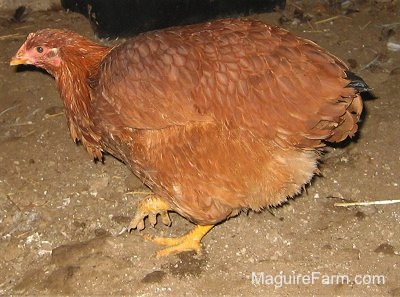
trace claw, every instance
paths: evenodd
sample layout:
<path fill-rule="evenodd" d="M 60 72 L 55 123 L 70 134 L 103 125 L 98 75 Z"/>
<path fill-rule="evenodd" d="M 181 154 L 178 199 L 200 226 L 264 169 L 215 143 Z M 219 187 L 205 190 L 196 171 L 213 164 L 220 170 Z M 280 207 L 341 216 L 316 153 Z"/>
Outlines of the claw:
<path fill-rule="evenodd" d="M 135 216 L 131 221 L 127 229 L 130 231 L 133 229 L 142 230 L 145 228 L 145 218 L 147 217 L 150 224 L 154 227 L 157 223 L 157 215 L 160 214 L 163 224 L 170 226 L 171 222 L 169 217 L 168 210 L 170 210 L 169 205 L 162 199 L 157 196 L 153 195 L 149 195 L 142 200 L 138 203 L 137 210 Z"/>
<path fill-rule="evenodd" d="M 157 214 L 152 213 L 151 212 L 148 216 L 149 223 L 154 227 L 157 223 Z"/>
<path fill-rule="evenodd" d="M 139 210 L 138 209 L 133 220 L 132 219 L 128 227 L 129 232 L 130 231 L 134 229 L 141 230 L 143 230 L 145 227 L 145 217 L 148 215 Z"/>
<path fill-rule="evenodd" d="M 134 229 L 141 230 L 143 230 L 145 228 L 144 219 L 140 220 L 142 221 L 136 222 L 131 222 L 128 227 L 129 232 L 130 231 Z"/>
<path fill-rule="evenodd" d="M 164 211 L 166 212 L 162 212 L 160 213 L 161 219 L 163 224 L 167 226 L 171 226 L 172 223 L 171 222 L 168 211 Z"/>

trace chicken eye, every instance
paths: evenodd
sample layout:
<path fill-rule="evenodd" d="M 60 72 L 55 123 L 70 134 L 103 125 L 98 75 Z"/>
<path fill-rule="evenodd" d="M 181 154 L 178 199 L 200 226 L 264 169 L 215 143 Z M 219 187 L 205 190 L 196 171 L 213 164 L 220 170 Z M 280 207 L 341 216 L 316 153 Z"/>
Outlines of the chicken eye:
<path fill-rule="evenodd" d="M 36 51 L 39 53 L 42 53 L 43 52 L 43 48 L 39 46 L 40 47 L 36 47 Z"/>

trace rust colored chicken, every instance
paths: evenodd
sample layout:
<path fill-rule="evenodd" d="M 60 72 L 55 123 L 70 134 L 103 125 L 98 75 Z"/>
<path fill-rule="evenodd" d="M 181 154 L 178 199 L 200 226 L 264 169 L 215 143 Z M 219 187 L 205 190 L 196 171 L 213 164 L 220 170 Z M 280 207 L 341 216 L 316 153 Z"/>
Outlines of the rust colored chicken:
<path fill-rule="evenodd" d="M 364 81 L 349 71 L 342 61 L 311 41 L 297 37 L 283 29 L 254 20 L 224 19 L 201 24 L 166 29 L 142 34 L 114 47 L 100 45 L 77 34 L 66 30 L 46 29 L 30 34 L 11 61 L 10 65 L 31 64 L 44 69 L 54 76 L 64 105 L 70 133 L 74 141 L 80 141 L 93 158 L 101 159 L 105 151 L 122 160 L 154 193 L 139 202 L 136 214 L 129 227 L 143 229 L 146 216 L 154 226 L 158 213 L 165 224 L 170 225 L 168 212 L 175 211 L 197 226 L 184 236 L 173 238 L 151 238 L 154 242 L 168 246 L 159 252 L 159 256 L 190 250 L 200 251 L 202 238 L 213 226 L 248 209 L 259 211 L 267 207 L 278 205 L 299 193 L 318 170 L 317 165 L 321 149 L 329 142 L 338 142 L 355 134 L 363 105 L 360 94 L 368 88 Z"/>

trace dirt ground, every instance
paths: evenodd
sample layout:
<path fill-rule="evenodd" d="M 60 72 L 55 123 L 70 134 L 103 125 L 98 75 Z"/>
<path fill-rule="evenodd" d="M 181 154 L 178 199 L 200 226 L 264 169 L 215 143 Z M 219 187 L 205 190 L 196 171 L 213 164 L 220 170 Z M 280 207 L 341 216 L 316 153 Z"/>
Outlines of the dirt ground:
<path fill-rule="evenodd" d="M 169 228 L 161 224 L 128 234 L 125 229 L 134 213 L 137 202 L 147 191 L 122 163 L 108 155 L 104 164 L 92 162 L 83 147 L 71 141 L 53 78 L 41 71 L 25 67 L 16 69 L 8 65 L 10 58 L 23 42 L 27 33 L 46 27 L 67 28 L 95 38 L 88 22 L 82 15 L 60 11 L 30 12 L 21 22 L 9 21 L 13 12 L 0 11 L 0 295 L 55 295 L 63 294 L 72 295 L 201 296 L 316 295 L 400 296 L 400 204 L 342 207 L 334 206 L 334 202 L 400 199 L 400 112 L 400 51 L 388 51 L 387 41 L 400 43 L 400 1 L 377 0 L 373 1 L 343 1 L 342 5 L 326 5 L 324 0 L 315 5 L 292 1 L 284 11 L 251 16 L 269 23 L 280 25 L 299 35 L 313 40 L 341 58 L 373 88 L 376 99 L 367 101 L 361 129 L 357 137 L 343 145 L 329 148 L 320 166 L 323 176 L 316 177 L 304 193 L 281 207 L 260 213 L 243 214 L 216 227 L 203 240 L 204 253 L 200 256 L 189 252 L 156 260 L 154 254 L 160 247 L 144 240 L 139 234 L 180 235 L 192 228 L 191 223 L 172 213 L 173 225 Z M 309 284 L 306 279 L 292 280 L 297 276 L 311 276 L 313 272 L 320 278 Z M 334 279 L 337 275 L 348 276 L 349 282 Z M 279 280 L 285 275 L 289 283 L 280 285 Z M 258 285 L 263 271 L 266 283 Z M 274 277 L 275 283 L 268 282 L 268 275 Z M 322 281 L 326 275 L 332 282 Z"/>

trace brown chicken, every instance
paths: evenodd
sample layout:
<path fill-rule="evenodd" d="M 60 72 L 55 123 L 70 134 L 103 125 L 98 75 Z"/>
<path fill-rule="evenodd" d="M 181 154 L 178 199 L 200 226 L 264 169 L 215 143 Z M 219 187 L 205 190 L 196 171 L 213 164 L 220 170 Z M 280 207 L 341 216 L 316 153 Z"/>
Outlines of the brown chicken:
<path fill-rule="evenodd" d="M 64 106 L 71 135 L 74 141 L 81 141 L 93 158 L 101 159 L 104 152 L 108 152 L 124 162 L 155 194 L 140 201 L 136 214 L 129 227 L 143 229 L 146 216 L 154 226 L 158 213 L 165 224 L 170 225 L 168 211 L 175 211 L 198 226 L 181 238 L 151 238 L 155 242 L 169 246 L 158 253 L 159 256 L 189 250 L 200 251 L 201 238 L 215 225 L 247 209 L 259 211 L 266 207 L 278 205 L 299 193 L 318 170 L 317 165 L 320 152 L 326 141 L 337 142 L 355 134 L 363 105 L 359 93 L 368 89 L 363 80 L 351 73 L 342 61 L 312 42 L 295 36 L 283 29 L 252 20 L 227 19 L 145 33 L 114 47 L 100 45 L 70 31 L 46 29 L 30 34 L 10 64 L 32 64 L 46 70 L 55 77 Z"/>

